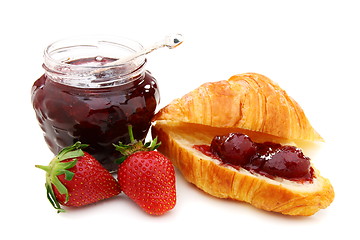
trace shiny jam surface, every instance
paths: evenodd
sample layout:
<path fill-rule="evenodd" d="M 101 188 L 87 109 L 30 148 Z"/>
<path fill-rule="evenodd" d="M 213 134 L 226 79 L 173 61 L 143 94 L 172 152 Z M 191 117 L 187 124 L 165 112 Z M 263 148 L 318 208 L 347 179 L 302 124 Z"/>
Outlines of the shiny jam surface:
<path fill-rule="evenodd" d="M 223 163 L 231 166 L 237 169 L 242 168 L 247 170 L 253 173 L 257 173 L 272 179 L 278 177 L 301 183 L 304 182 L 312 182 L 314 177 L 314 172 L 310 164 L 310 158 L 304 155 L 300 149 L 293 146 L 283 145 L 269 142 L 261 143 L 255 143 L 246 135 L 239 133 L 232 133 L 222 136 L 215 136 L 210 145 L 194 145 L 193 148 L 212 158 L 219 160 Z"/>
<path fill-rule="evenodd" d="M 118 86 L 98 88 L 79 88 L 61 84 L 52 80 L 45 74 L 38 79 L 34 84 L 32 88 L 32 101 L 38 121 L 44 133 L 45 140 L 53 153 L 57 154 L 61 149 L 78 141 L 90 145 L 85 150 L 91 154 L 109 170 L 111 171 L 116 169 L 115 159 L 120 157 L 118 152 L 114 150 L 113 143 L 117 143 L 121 140 L 124 144 L 129 142 L 127 125 L 131 124 L 133 128 L 134 137 L 140 140 L 146 137 L 150 124 L 152 118 L 159 100 L 159 93 L 156 81 L 147 70 L 144 77 Z M 78 60 L 73 64 L 81 64 L 91 62 L 88 58 L 83 60 Z"/>

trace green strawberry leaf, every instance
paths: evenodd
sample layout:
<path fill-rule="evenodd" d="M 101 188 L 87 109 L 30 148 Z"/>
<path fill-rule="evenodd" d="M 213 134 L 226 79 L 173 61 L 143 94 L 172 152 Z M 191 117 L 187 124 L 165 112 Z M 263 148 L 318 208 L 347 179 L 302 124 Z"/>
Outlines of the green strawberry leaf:
<path fill-rule="evenodd" d="M 82 144 L 79 142 L 77 142 L 73 145 L 65 148 L 60 151 L 57 156 L 53 158 L 53 159 L 48 166 L 36 165 L 34 166 L 46 171 L 46 181 L 45 185 L 47 193 L 47 197 L 50 202 L 55 209 L 59 212 L 65 212 L 65 210 L 61 208 L 60 204 L 56 198 L 53 187 L 57 189 L 59 193 L 65 195 L 65 202 L 69 201 L 69 196 L 67 188 L 64 185 L 59 179 L 58 176 L 64 174 L 66 179 L 64 180 L 71 181 L 76 173 L 69 171 L 69 169 L 73 168 L 77 163 L 79 157 L 84 156 L 84 152 L 80 149 L 87 147 L 87 144 Z M 64 162 L 63 161 L 69 159 L 74 159 L 70 161 Z"/>
<path fill-rule="evenodd" d="M 55 177 L 51 179 L 51 182 L 59 192 L 61 194 L 65 194 L 66 196 L 66 203 L 68 200 L 68 191 L 67 189 L 61 182 L 57 177 Z"/>
<path fill-rule="evenodd" d="M 66 159 L 75 158 L 81 156 L 85 155 L 84 154 L 82 150 L 80 149 L 76 149 L 78 150 L 72 150 L 74 151 L 67 152 L 61 156 L 60 160 L 64 160 Z"/>
<path fill-rule="evenodd" d="M 49 184 L 45 184 L 45 185 L 47 192 L 47 197 L 49 201 L 52 205 L 57 211 L 59 213 L 61 212 L 65 212 L 65 210 L 61 208 L 60 204 L 59 203 L 56 198 L 52 188 Z"/>
<path fill-rule="evenodd" d="M 74 144 L 68 147 L 63 148 L 58 154 L 57 156 L 60 161 L 71 158 L 80 157 L 78 156 L 83 156 L 84 153 L 83 152 L 81 149 L 85 148 L 89 145 L 85 144 L 81 144 L 79 141 Z"/>
<path fill-rule="evenodd" d="M 75 157 L 75 160 L 67 162 L 60 162 L 57 164 L 57 168 L 60 170 L 61 170 L 65 169 L 63 170 L 69 169 L 75 166 L 77 162 L 77 160 Z M 83 156 L 83 154 L 79 156 L 76 157 L 78 157 Z M 59 175 L 61 174 L 56 174 Z"/>
<path fill-rule="evenodd" d="M 75 173 L 72 172 L 68 170 L 60 170 L 57 175 L 61 175 L 64 174 L 65 176 L 65 180 L 70 181 L 71 181 L 75 174 Z"/>
<path fill-rule="evenodd" d="M 141 151 L 152 151 L 156 149 L 160 146 L 161 142 L 157 142 L 157 137 L 150 142 L 146 142 L 145 144 L 141 141 L 139 141 L 135 139 L 133 134 L 132 125 L 128 125 L 128 130 L 129 134 L 130 142 L 129 144 L 124 144 L 121 142 L 118 143 L 118 145 L 114 144 L 113 145 L 115 148 L 115 150 L 119 151 L 123 156 L 115 161 L 116 163 L 120 164 L 129 156 L 136 152 Z"/>
<path fill-rule="evenodd" d="M 124 162 L 126 160 L 127 156 L 123 156 L 115 160 L 115 162 L 116 164 L 120 164 Z"/>

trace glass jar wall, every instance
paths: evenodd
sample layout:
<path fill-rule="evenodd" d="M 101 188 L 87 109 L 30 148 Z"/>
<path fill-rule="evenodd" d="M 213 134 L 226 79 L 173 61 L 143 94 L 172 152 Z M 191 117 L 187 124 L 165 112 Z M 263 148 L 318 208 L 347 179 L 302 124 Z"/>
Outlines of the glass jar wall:
<path fill-rule="evenodd" d="M 78 141 L 90 146 L 85 150 L 91 154 L 110 171 L 116 170 L 115 158 L 120 157 L 118 152 L 114 150 L 113 143 L 123 142 L 128 144 L 129 140 L 127 125 L 132 124 L 135 138 L 141 140 L 145 138 L 150 126 L 150 122 L 159 103 L 159 92 L 155 78 L 145 68 L 146 60 L 143 56 L 122 64 L 116 64 L 115 61 L 141 50 L 142 46 L 136 42 L 125 38 L 103 37 L 99 38 L 89 37 L 80 38 L 63 40 L 50 45 L 45 51 L 43 65 L 45 72 L 34 84 L 32 88 L 32 103 L 46 142 L 53 153 L 57 154 L 61 149 Z"/>

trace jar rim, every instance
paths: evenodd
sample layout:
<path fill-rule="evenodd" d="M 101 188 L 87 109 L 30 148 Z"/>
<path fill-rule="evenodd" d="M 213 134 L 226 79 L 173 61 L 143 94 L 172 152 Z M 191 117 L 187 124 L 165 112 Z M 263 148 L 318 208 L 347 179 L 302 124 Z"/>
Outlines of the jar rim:
<path fill-rule="evenodd" d="M 54 59 L 51 54 L 55 52 L 56 50 L 65 51 L 65 49 L 77 46 L 82 47 L 89 47 L 103 44 L 114 45 L 118 45 L 125 48 L 131 52 L 135 53 L 144 49 L 143 45 L 136 41 L 132 39 L 121 36 L 105 35 L 80 35 L 82 36 L 77 36 L 66 38 L 61 39 L 53 42 L 46 47 L 44 51 L 44 58 L 51 61 L 55 64 L 74 67 L 74 65 L 68 62 L 72 60 L 77 60 L 75 59 L 69 59 L 69 58 L 61 60 Z M 124 64 L 122 63 L 119 64 L 103 66 L 80 66 L 82 67 L 91 69 L 96 68 L 103 68 L 114 67 L 119 66 Z M 137 57 L 141 62 L 145 62 L 145 57 Z M 72 42 L 72 46 L 65 46 Z M 119 57 L 124 57 L 123 55 Z M 64 46 L 62 45 L 67 44 Z"/>
<path fill-rule="evenodd" d="M 56 41 L 49 45 L 44 51 L 44 62 L 43 67 L 50 78 L 58 82 L 76 87 L 100 87 L 111 84 L 120 85 L 128 82 L 140 76 L 144 70 L 147 59 L 143 56 L 136 58 L 124 63 L 116 64 L 111 64 L 111 61 L 105 64 L 94 60 L 98 57 L 110 59 L 114 61 L 128 56 L 144 49 L 140 43 L 132 39 L 123 37 L 106 35 L 82 35 L 84 36 L 71 37 Z M 76 61 L 83 59 L 94 59 L 93 61 L 89 61 L 85 64 L 72 64 Z M 106 77 L 102 76 L 101 73 L 106 73 Z"/>

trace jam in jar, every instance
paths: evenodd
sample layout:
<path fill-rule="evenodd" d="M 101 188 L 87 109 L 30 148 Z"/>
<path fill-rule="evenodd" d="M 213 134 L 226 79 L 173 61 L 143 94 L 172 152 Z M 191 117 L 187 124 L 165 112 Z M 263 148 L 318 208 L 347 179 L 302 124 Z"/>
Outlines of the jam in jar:
<path fill-rule="evenodd" d="M 139 140 L 143 140 L 146 136 L 150 126 L 150 122 L 159 103 L 159 92 L 155 78 L 145 68 L 146 61 L 145 57 L 139 57 L 128 62 L 119 64 L 114 61 L 128 56 L 133 53 L 142 50 L 142 46 L 137 42 L 123 38 L 104 37 L 100 38 L 86 37 L 82 38 L 63 40 L 52 44 L 45 50 L 43 66 L 46 72 L 32 86 L 32 103 L 46 142 L 53 153 L 57 154 L 61 149 L 78 141 L 90 146 L 85 150 L 91 154 L 106 168 L 110 171 L 114 171 L 116 167 L 114 160 L 120 157 L 113 145 L 119 142 L 128 143 L 129 139 L 127 125 L 132 124 L 134 137 Z"/>

